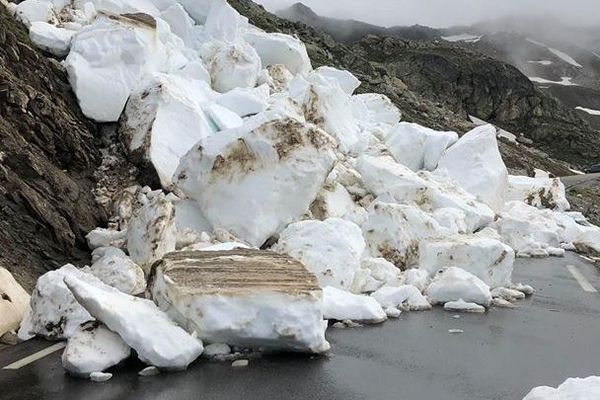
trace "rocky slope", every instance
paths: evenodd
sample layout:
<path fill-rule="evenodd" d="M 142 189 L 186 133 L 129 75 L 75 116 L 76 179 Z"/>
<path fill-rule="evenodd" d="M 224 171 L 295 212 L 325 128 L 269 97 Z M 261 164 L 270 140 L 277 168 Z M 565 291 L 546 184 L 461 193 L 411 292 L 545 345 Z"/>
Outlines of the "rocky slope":
<path fill-rule="evenodd" d="M 100 151 L 96 141 L 97 127 L 86 119 L 81 113 L 60 64 L 46 57 L 33 47 L 23 26 L 8 15 L 4 7 L 0 7 L 0 224 L 0 265 L 12 272 L 26 288 L 30 289 L 38 275 L 67 263 L 85 260 L 88 256 L 84 235 L 95 226 L 103 223 L 106 217 L 93 198 L 93 172 L 100 162 Z"/>
<path fill-rule="evenodd" d="M 517 134 L 522 133 L 536 142 L 536 146 L 558 159 L 582 166 L 594 163 L 599 157 L 600 134 L 570 106 L 565 106 L 553 96 L 554 92 L 541 91 L 524 75 L 516 68 L 505 63 L 512 60 L 496 46 L 487 46 L 487 52 L 482 47 L 484 41 L 454 43 L 440 40 L 445 33 L 441 30 L 430 30 L 424 35 L 422 27 L 394 28 L 384 29 L 366 24 L 357 26 L 355 21 L 331 20 L 309 12 L 304 6 L 296 5 L 280 13 L 288 18 L 308 24 L 340 39 L 356 41 L 345 48 L 371 63 L 373 69 L 393 82 L 400 80 L 413 92 L 428 100 L 438 108 L 447 109 L 462 118 L 473 115 Z M 353 34 L 340 34 L 342 28 L 351 30 Z M 418 117 L 407 115 L 408 119 L 423 122 Z M 485 57 L 484 53 L 498 58 Z M 447 34 L 458 33 L 451 30 Z"/>

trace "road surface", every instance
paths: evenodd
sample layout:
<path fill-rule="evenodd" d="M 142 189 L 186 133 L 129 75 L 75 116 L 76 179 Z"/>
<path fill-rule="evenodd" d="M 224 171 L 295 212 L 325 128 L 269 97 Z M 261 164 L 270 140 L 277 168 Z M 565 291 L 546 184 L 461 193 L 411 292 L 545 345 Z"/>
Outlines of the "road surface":
<path fill-rule="evenodd" d="M 596 185 L 600 185 L 600 173 L 596 173 L 592 174 L 582 174 L 563 177 L 560 177 L 561 181 L 565 184 L 566 187 L 570 187 L 584 185 L 588 185 L 592 184 Z"/>
<path fill-rule="evenodd" d="M 513 279 L 536 286 L 537 294 L 519 303 L 518 309 L 491 309 L 486 315 L 462 315 L 458 319 L 438 307 L 430 312 L 403 313 L 400 319 L 371 327 L 327 331 L 333 349 L 329 358 L 291 355 L 272 356 L 254 360 L 246 368 L 232 368 L 229 363 L 196 362 L 187 372 L 167 373 L 152 377 L 141 377 L 136 374 L 143 366 L 135 361 L 114 372 L 114 377 L 104 384 L 68 377 L 61 368 L 59 350 L 15 370 L 0 369 L 0 400 L 52 399 L 87 400 L 125 399 L 164 400 L 194 399 L 253 400 L 283 399 L 458 400 L 520 400 L 533 386 L 546 385 L 556 386 L 569 377 L 600 375 L 600 293 L 600 275 L 593 265 L 577 255 L 569 254 L 564 258 L 517 260 Z M 51 345 L 42 341 L 32 341 L 0 351 L 0 367 L 16 362 Z M 448 329 L 463 329 L 463 334 L 450 334 Z"/>

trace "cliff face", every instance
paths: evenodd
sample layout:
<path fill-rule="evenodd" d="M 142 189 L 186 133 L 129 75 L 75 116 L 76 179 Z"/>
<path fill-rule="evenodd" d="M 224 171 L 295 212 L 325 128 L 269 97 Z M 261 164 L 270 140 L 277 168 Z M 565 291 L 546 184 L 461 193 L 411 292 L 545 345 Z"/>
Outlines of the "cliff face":
<path fill-rule="evenodd" d="M 11 271 L 29 291 L 38 275 L 69 262 L 85 261 L 88 255 L 84 235 L 91 229 L 103 223 L 106 217 L 93 198 L 93 173 L 100 162 L 100 151 L 95 138 L 98 128 L 82 115 L 59 63 L 44 56 L 30 43 L 26 30 L 0 6 L 0 265 Z"/>

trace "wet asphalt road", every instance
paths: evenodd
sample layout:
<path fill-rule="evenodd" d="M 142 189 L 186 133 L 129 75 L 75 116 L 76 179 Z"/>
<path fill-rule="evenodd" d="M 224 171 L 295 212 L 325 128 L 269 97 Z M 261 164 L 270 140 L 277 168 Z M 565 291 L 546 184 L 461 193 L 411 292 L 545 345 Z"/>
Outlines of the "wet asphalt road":
<path fill-rule="evenodd" d="M 403 313 L 401 318 L 374 327 L 327 331 L 333 352 L 327 358 L 290 355 L 271 356 L 252 360 L 247 368 L 232 368 L 229 363 L 196 362 L 188 371 L 141 378 L 136 372 L 144 366 L 134 362 L 114 371 L 114 377 L 106 383 L 95 383 L 66 376 L 60 364 L 60 350 L 16 371 L 0 370 L 0 400 L 52 399 L 94 400 L 117 399 L 173 400 L 182 399 L 261 399 L 323 399 L 498 400 L 520 400 L 533 386 L 546 385 L 556 386 L 569 377 L 600 375 L 600 293 L 585 292 L 565 266 L 574 264 L 594 287 L 600 291 L 600 273 L 589 263 L 570 253 L 565 258 L 518 260 L 513 280 L 531 284 L 538 290 L 534 296 L 521 302 L 518 309 L 493 309 L 485 315 L 462 315 L 458 320 L 438 307 L 430 312 Z M 0 368 L 49 345 L 44 341 L 31 341 L 15 347 L 0 350 Z M 463 329 L 463 334 L 450 334 L 447 329 Z"/>

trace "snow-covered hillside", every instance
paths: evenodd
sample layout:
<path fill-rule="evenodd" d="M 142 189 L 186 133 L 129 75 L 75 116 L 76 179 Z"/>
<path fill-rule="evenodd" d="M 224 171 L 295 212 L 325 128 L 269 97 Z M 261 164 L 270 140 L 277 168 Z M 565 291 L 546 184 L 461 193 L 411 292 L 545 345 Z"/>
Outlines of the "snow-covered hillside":
<path fill-rule="evenodd" d="M 452 311 L 480 311 L 493 306 L 508 306 L 533 292 L 533 288 L 511 281 L 515 257 L 560 257 L 567 251 L 590 248 L 600 251 L 600 229 L 588 223 L 583 215 L 569 211 L 564 184 L 540 171 L 535 178 L 509 175 L 498 150 L 496 127 L 481 125 L 459 138 L 457 132 L 441 132 L 401 121 L 401 112 L 384 94 L 353 94 L 361 83 L 352 73 L 327 66 L 313 69 L 304 44 L 293 36 L 261 31 L 222 0 L 183 0 L 65 1 L 28 0 L 6 6 L 29 27 L 32 40 L 49 53 L 67 56 L 62 62 L 84 114 L 95 121 L 118 123 L 119 138 L 131 159 L 156 173 L 161 187 L 130 187 L 115 196 L 111 227 L 99 227 L 87 235 L 94 265 L 79 270 L 70 264 L 40 277 L 18 334 L 23 339 L 33 336 L 68 340 L 62 363 L 71 374 L 91 378 L 128 357 L 133 348 L 141 361 L 164 370 L 184 369 L 211 346 L 243 345 L 320 353 L 330 348 L 325 339 L 326 319 L 378 323 L 404 312 L 426 310 L 438 304 Z M 286 275 L 281 265 L 296 263 L 287 280 L 306 279 L 304 268 L 314 275 L 314 287 L 293 293 L 261 287 L 254 281 L 226 293 L 220 285 L 181 277 L 181 269 L 196 267 L 205 256 L 193 251 L 217 251 L 211 274 L 242 265 Z M 165 267 L 173 252 L 182 252 L 176 273 Z M 96 319 L 97 323 L 83 330 L 79 324 Z M 145 287 L 147 299 L 136 297 Z"/>

